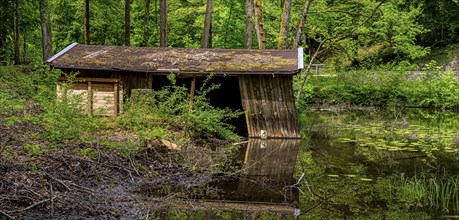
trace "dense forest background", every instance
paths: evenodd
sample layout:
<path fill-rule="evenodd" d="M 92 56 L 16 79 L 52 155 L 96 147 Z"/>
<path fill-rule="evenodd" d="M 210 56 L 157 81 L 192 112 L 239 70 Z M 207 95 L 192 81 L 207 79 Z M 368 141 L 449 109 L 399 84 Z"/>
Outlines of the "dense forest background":
<path fill-rule="evenodd" d="M 455 19 L 459 9 L 458 0 L 440 0 L 436 1 L 418 0 L 348 0 L 344 1 L 332 0 L 278 0 L 274 1 L 248 0 L 71 0 L 0 0 L 0 64 L 13 64 L 39 62 L 74 42 L 102 45 L 163 46 L 173 47 L 254 48 L 286 48 L 305 47 L 310 60 L 314 62 L 323 62 L 337 70 L 344 68 L 371 68 L 376 65 L 405 66 L 427 55 L 432 48 L 442 47 L 459 41 L 459 19 Z M 209 25 L 205 25 L 206 11 Z"/>

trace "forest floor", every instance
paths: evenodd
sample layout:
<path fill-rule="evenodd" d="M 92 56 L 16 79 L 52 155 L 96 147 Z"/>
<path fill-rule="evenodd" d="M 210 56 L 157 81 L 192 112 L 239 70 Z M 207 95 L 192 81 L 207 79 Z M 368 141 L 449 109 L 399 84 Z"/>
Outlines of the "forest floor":
<path fill-rule="evenodd" d="M 7 219 L 116 219 L 120 217 L 130 219 L 148 219 L 154 210 L 160 210 L 167 202 L 173 194 L 164 193 L 162 197 L 153 198 L 146 198 L 142 190 L 143 186 L 148 186 L 159 189 L 164 185 L 171 187 L 204 185 L 214 180 L 212 172 L 195 170 L 181 164 L 182 158 L 188 157 L 192 154 L 197 155 L 203 152 L 179 151 L 168 150 L 160 141 L 154 141 L 150 144 L 126 155 L 118 150 L 98 143 L 70 142 L 59 144 L 51 150 L 42 151 L 33 147 L 37 142 L 41 145 L 52 144 L 36 135 L 45 129 L 39 125 L 24 123 L 7 124 L 4 119 L 11 116 L 0 115 L 0 220 Z M 226 145 L 226 142 L 215 141 L 213 145 Z M 82 153 L 86 149 L 93 149 L 92 153 Z M 113 132 L 114 138 L 119 138 L 119 133 Z"/>

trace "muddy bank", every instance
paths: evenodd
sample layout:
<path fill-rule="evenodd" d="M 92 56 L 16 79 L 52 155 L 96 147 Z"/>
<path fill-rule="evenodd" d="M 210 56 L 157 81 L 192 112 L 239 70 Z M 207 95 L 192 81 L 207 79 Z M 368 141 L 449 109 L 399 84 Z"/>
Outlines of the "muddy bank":
<path fill-rule="evenodd" d="M 166 149 L 160 141 L 155 141 L 147 147 L 139 147 L 135 150 L 129 151 L 123 151 L 98 143 L 72 142 L 61 144 L 50 143 L 36 135 L 44 130 L 41 126 L 25 123 L 17 123 L 6 125 L 4 117 L 0 117 L 0 219 L 47 219 L 51 218 L 62 219 L 108 219 L 123 218 L 134 219 L 145 218 L 150 214 L 151 200 L 148 209 L 142 194 L 142 185 L 158 186 L 158 189 L 183 186 L 186 188 L 203 186 L 219 177 L 213 174 L 212 170 L 206 170 L 201 167 L 212 163 L 212 156 L 206 156 L 205 148 L 198 151 L 190 149 L 179 151 L 171 151 Z M 166 203 L 174 194 L 165 193 L 155 199 L 159 205 L 163 199 Z M 227 143 L 215 141 L 211 143 L 213 148 L 218 148 Z M 196 166 L 192 169 L 184 164 L 191 164 L 190 158 L 194 158 L 193 162 Z M 49 146 L 45 150 L 42 146 Z"/>

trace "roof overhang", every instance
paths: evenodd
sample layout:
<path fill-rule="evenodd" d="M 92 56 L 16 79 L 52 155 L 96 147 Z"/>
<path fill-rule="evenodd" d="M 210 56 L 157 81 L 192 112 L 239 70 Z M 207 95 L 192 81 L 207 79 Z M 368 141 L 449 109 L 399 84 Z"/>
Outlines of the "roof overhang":
<path fill-rule="evenodd" d="M 92 70 L 111 71 L 134 72 L 145 72 L 159 74 L 168 74 L 173 73 L 185 76 L 192 76 L 207 75 L 211 73 L 219 75 L 273 74 L 297 74 L 300 70 L 304 68 L 303 59 L 303 48 L 288 50 L 268 50 L 246 49 L 215 49 L 193 48 L 162 48 L 140 47 L 116 46 L 90 45 L 83 45 L 76 43 L 72 43 L 54 56 L 47 60 L 47 64 L 56 68 L 74 70 Z"/>

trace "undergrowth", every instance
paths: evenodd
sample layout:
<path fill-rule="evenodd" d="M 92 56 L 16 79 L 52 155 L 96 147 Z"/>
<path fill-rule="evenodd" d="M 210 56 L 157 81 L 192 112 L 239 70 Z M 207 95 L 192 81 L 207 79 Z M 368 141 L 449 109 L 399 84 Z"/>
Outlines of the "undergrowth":
<path fill-rule="evenodd" d="M 41 126 L 45 129 L 38 135 L 54 143 L 61 143 L 71 141 L 84 141 L 95 142 L 118 131 L 124 130 L 133 133 L 132 135 L 142 140 L 176 136 L 187 141 L 191 141 L 195 138 L 206 138 L 215 137 L 233 141 L 238 140 L 238 136 L 233 133 L 233 127 L 224 121 L 238 116 L 242 113 L 228 109 L 222 109 L 211 106 L 206 96 L 209 91 L 218 89 L 219 85 L 210 85 L 206 84 L 198 90 L 194 100 L 193 110 L 189 112 L 189 95 L 186 87 L 176 85 L 174 76 L 169 77 L 173 85 L 152 93 L 140 93 L 135 98 L 129 99 L 125 102 L 124 113 L 115 118 L 87 114 L 81 104 L 82 96 L 68 94 L 58 98 L 56 94 L 56 85 L 57 79 L 62 73 L 57 70 L 50 71 L 46 66 L 27 67 L 8 67 L 0 67 L 0 115 L 12 126 L 16 123 L 30 123 Z M 63 87 L 72 87 L 71 82 Z"/>
<path fill-rule="evenodd" d="M 303 92 L 304 94 L 298 105 L 318 104 L 335 105 L 387 106 L 429 107 L 438 108 L 453 108 L 459 106 L 459 84 L 457 79 L 452 71 L 441 71 L 441 67 L 438 67 L 435 62 L 426 65 L 425 71 L 419 72 L 393 71 L 382 71 L 378 72 L 362 71 L 355 71 L 340 73 L 336 75 L 328 77 L 310 77 Z"/>

